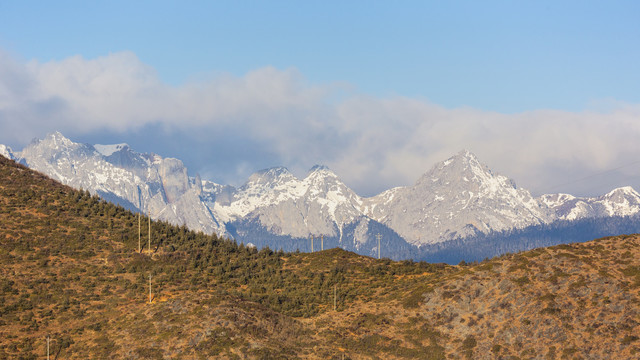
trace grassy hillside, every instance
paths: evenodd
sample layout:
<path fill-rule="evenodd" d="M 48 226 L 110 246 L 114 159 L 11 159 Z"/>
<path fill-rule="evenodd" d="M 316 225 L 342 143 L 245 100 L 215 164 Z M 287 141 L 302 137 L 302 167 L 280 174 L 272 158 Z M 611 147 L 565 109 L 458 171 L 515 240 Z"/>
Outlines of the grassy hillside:
<path fill-rule="evenodd" d="M 147 249 L 146 218 L 142 217 L 142 252 L 138 252 L 138 215 L 62 185 L 0 156 L 0 359 L 40 359 L 46 356 L 46 336 L 51 336 L 51 359 L 122 358 L 142 359 L 271 358 L 347 359 L 390 358 L 627 358 L 639 355 L 640 239 L 636 236 L 608 238 L 582 244 L 542 249 L 502 257 L 471 266 L 452 266 L 370 259 L 337 249 L 309 254 L 293 254 L 254 249 L 161 222 L 152 222 L 152 247 Z M 152 298 L 149 302 L 149 275 L 151 279 Z"/>

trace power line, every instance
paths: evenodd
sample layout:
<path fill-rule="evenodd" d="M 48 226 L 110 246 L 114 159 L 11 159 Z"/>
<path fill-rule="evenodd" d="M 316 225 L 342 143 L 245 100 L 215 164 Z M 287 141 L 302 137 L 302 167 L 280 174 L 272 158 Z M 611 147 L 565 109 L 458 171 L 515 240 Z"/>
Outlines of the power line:
<path fill-rule="evenodd" d="M 580 188 L 580 191 L 585 194 L 590 194 L 597 190 L 602 191 L 602 188 L 606 185 L 611 184 L 611 182 L 606 182 L 605 180 L 601 181 L 594 185 L 589 186 Z M 633 181 L 640 179 L 640 175 L 635 176 L 631 176 L 623 178 L 627 183 L 623 185 L 621 184 L 607 186 L 606 191 L 608 192 L 616 188 L 624 186 L 630 186 Z M 594 195 L 600 196 L 605 194 L 603 193 L 599 193 Z"/>
<path fill-rule="evenodd" d="M 552 189 L 581 182 L 597 177 L 614 172 L 618 170 L 632 166 L 638 164 L 640 164 L 640 160 L 632 162 L 610 169 L 596 173 L 583 177 L 572 180 L 554 185 L 547 188 L 549 190 L 543 193 L 549 193 Z"/>

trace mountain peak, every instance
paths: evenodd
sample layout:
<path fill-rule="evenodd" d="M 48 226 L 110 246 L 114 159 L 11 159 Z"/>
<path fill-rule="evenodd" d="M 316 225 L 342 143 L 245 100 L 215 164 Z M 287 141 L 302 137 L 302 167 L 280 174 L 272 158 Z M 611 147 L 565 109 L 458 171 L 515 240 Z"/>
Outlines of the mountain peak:
<path fill-rule="evenodd" d="M 469 151 L 465 149 L 463 149 L 455 155 L 447 159 L 436 164 L 431 170 L 446 171 L 455 171 L 455 172 L 472 167 L 476 171 L 481 171 L 483 172 L 490 171 L 486 165 L 482 164 L 476 155 Z"/>
<path fill-rule="evenodd" d="M 52 143 L 56 146 L 62 145 L 63 146 L 69 146 L 74 144 L 71 140 L 65 137 L 61 132 L 57 131 L 55 131 L 55 132 L 47 134 L 44 139 L 43 141 Z"/>
<path fill-rule="evenodd" d="M 456 157 L 460 157 L 472 160 L 478 160 L 477 156 L 473 153 L 470 151 L 466 149 L 464 149 L 462 150 L 456 154 Z"/>
<path fill-rule="evenodd" d="M 457 162 L 468 164 L 476 164 L 482 167 L 486 167 L 480 161 L 476 155 L 468 150 L 464 149 L 455 155 L 448 159 L 443 162 L 446 166 L 452 163 Z"/>
<path fill-rule="evenodd" d="M 329 178 L 337 179 L 338 178 L 337 174 L 336 174 L 326 166 L 324 165 L 314 165 L 309 171 L 307 177 L 309 179 L 323 179 L 323 182 L 324 181 Z"/>
<path fill-rule="evenodd" d="M 456 183 L 462 180 L 466 182 L 473 181 L 487 181 L 495 176 L 488 166 L 480 162 L 478 158 L 471 152 L 467 150 L 463 150 L 446 160 L 440 162 L 428 171 L 418 180 L 417 184 L 425 184 L 430 185 L 438 182 L 451 183 Z"/>
<path fill-rule="evenodd" d="M 35 158 L 39 157 L 52 158 L 60 158 L 64 153 L 66 157 L 71 154 L 81 154 L 85 155 L 94 153 L 95 149 L 91 146 L 86 144 L 76 143 L 66 137 L 58 131 L 48 134 L 42 139 L 35 139 L 20 153 L 20 157 L 25 159 L 31 157 L 31 161 L 35 161 Z"/>
<path fill-rule="evenodd" d="M 66 139 L 66 137 L 59 131 L 55 131 L 51 133 L 49 133 L 44 137 L 47 138 L 61 138 Z"/>
<path fill-rule="evenodd" d="M 273 167 L 261 170 L 256 173 L 265 176 L 271 177 L 278 178 L 276 177 L 286 176 L 291 174 L 287 168 L 280 166 L 276 166 L 278 167 Z"/>
<path fill-rule="evenodd" d="M 53 131 L 55 132 L 49 133 L 45 136 L 45 139 L 51 139 L 61 141 L 70 141 L 69 139 L 65 137 L 62 133 L 58 131 Z"/>
<path fill-rule="evenodd" d="M 293 178 L 293 176 L 286 167 L 273 167 L 258 171 L 251 175 L 246 183 L 259 183 L 263 184 L 275 182 L 281 180 L 289 180 Z"/>
<path fill-rule="evenodd" d="M 309 170 L 309 173 L 324 171 L 331 171 L 328 167 L 324 165 L 316 164 Z"/>
<path fill-rule="evenodd" d="M 617 188 L 602 196 L 604 198 L 610 198 L 623 196 L 630 196 L 638 198 L 640 198 L 640 195 L 633 187 L 629 186 L 625 186 L 623 187 Z"/>

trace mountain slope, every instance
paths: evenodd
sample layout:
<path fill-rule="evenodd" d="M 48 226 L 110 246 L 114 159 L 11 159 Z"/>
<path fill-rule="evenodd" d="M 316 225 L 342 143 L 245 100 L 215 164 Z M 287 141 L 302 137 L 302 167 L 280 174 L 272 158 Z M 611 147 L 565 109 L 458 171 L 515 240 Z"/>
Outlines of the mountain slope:
<path fill-rule="evenodd" d="M 362 359 L 366 358 L 409 359 L 481 358 L 632 358 L 640 353 L 640 304 L 640 236 L 622 236 L 504 256 L 472 266 L 450 266 L 371 259 L 336 249 L 310 254 L 290 254 L 246 248 L 224 240 L 160 222 L 151 222 L 153 238 L 151 255 L 145 247 L 138 253 L 138 216 L 83 192 L 70 189 L 0 156 L 0 268 L 0 358 L 44 358 L 47 333 L 51 336 L 52 357 L 70 359 L 105 358 L 157 359 L 168 358 L 241 358 Z M 148 275 L 152 275 L 152 299 L 149 303 Z"/>
<path fill-rule="evenodd" d="M 514 356 L 533 358 L 636 358 L 640 353 L 639 331 L 640 301 L 640 239 L 635 235 L 608 238 L 581 244 L 564 245 L 501 257 L 468 269 L 468 274 L 448 277 L 425 293 L 418 308 L 425 314 L 431 314 L 435 332 L 460 339 L 461 343 L 444 345 L 447 352 L 472 352 L 476 358 L 492 358 Z"/>
<path fill-rule="evenodd" d="M 386 299 L 389 295 L 379 296 L 374 278 L 389 271 L 399 274 L 416 274 L 437 269 L 426 264 L 380 262 L 335 249 L 317 254 L 287 254 L 247 248 L 228 241 L 157 222 L 151 223 L 153 237 L 151 251 L 143 245 L 142 252 L 138 253 L 138 231 L 137 216 L 87 193 L 73 190 L 0 156 L 0 265 L 3 270 L 0 286 L 0 358 L 37 358 L 44 354 L 47 334 L 51 334 L 53 358 L 122 358 L 145 359 L 170 357 L 197 358 L 201 356 L 223 358 L 329 358 L 347 354 L 358 354 L 361 350 L 336 347 L 328 342 L 324 334 L 313 331 L 318 324 L 311 319 L 329 311 L 335 285 L 337 310 L 370 301 L 375 297 Z M 148 276 L 152 277 L 152 302 L 149 298 Z M 397 282 L 394 286 L 406 286 L 415 280 Z"/>
<path fill-rule="evenodd" d="M 311 247 L 311 237 L 318 238 L 329 247 L 337 247 L 371 256 L 378 254 L 395 259 L 420 258 L 425 249 L 439 244 L 455 247 L 457 242 L 468 238 L 552 224 L 557 221 L 628 216 L 640 213 L 640 195 L 630 187 L 618 188 L 598 198 L 578 198 L 564 194 L 548 194 L 534 199 L 526 189 L 516 187 L 511 179 L 493 172 L 470 152 L 464 151 L 436 165 L 411 186 L 391 189 L 371 198 L 361 198 L 326 167 L 315 167 L 301 180 L 282 167 L 263 170 L 252 175 L 245 184 L 237 188 L 189 176 L 181 160 L 134 152 L 127 144 L 93 145 L 75 143 L 58 133 L 54 133 L 35 141 L 20 152 L 13 152 L 7 147 L 0 148 L 2 153 L 77 189 L 86 189 L 109 201 L 171 223 L 207 233 L 233 237 L 240 242 L 278 249 L 312 251 L 321 247 L 317 242 Z M 515 249 L 531 248 L 526 244 L 516 244 Z M 380 250 L 376 240 L 378 233 L 382 236 Z"/>
<path fill-rule="evenodd" d="M 475 262 L 503 254 L 562 244 L 581 243 L 589 240 L 595 237 L 599 238 L 621 234 L 640 233 L 640 215 L 620 217 L 586 218 L 575 220 L 560 220 L 549 224 L 535 225 L 525 228 L 477 235 L 461 239 L 421 247 L 414 258 L 430 262 L 443 262 L 451 264 L 457 264 L 461 262 Z"/>
<path fill-rule="evenodd" d="M 111 145 L 93 145 L 75 143 L 56 132 L 32 143 L 19 153 L 20 161 L 29 167 L 44 173 L 61 182 L 77 189 L 86 189 L 126 208 L 149 214 L 154 218 L 169 221 L 175 224 L 185 224 L 191 228 L 211 233 L 224 233 L 224 227 L 211 217 L 209 209 L 204 206 L 196 206 L 201 187 L 188 177 L 186 168 L 179 159 L 163 158 L 157 155 L 136 153 L 125 144 Z"/>
<path fill-rule="evenodd" d="M 533 198 L 527 190 L 517 188 L 512 180 L 500 175 L 495 175 L 470 152 L 463 151 L 453 157 L 437 164 L 420 178 L 414 186 L 393 189 L 365 201 L 365 213 L 374 219 L 392 228 L 411 243 L 417 245 L 425 245 L 492 231 L 497 231 L 549 222 L 551 218 L 550 212 Z"/>

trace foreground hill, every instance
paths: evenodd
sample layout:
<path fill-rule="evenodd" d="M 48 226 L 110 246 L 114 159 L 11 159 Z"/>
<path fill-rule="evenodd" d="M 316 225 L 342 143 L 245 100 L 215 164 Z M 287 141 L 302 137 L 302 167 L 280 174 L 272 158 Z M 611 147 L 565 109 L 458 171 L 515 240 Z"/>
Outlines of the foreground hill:
<path fill-rule="evenodd" d="M 494 259 L 475 265 L 452 266 L 370 259 L 337 249 L 307 254 L 258 250 L 161 222 L 151 222 L 152 246 L 148 249 L 145 227 L 148 218 L 142 218 L 142 252 L 138 252 L 138 215 L 57 183 L 0 156 L 0 359 L 34 359 L 46 356 L 46 336 L 51 336 L 51 359 L 101 359 L 298 358 L 321 359 L 410 358 L 632 358 L 640 353 L 640 293 L 640 238 L 634 235 L 608 238 L 580 244 L 541 249 Z M 149 302 L 149 274 L 153 290 Z"/>
<path fill-rule="evenodd" d="M 640 357 L 638 336 L 640 332 L 640 240 L 637 235 L 605 238 L 581 244 L 561 245 L 550 248 L 542 248 L 514 255 L 504 256 L 444 277 L 438 283 L 424 287 L 425 292 L 418 306 L 422 315 L 430 314 L 434 330 L 463 342 L 457 350 L 473 351 L 477 354 L 518 355 L 527 358 L 546 356 L 552 358 L 635 358 Z M 450 342 L 444 347 L 449 351 L 456 351 L 456 344 Z"/>

